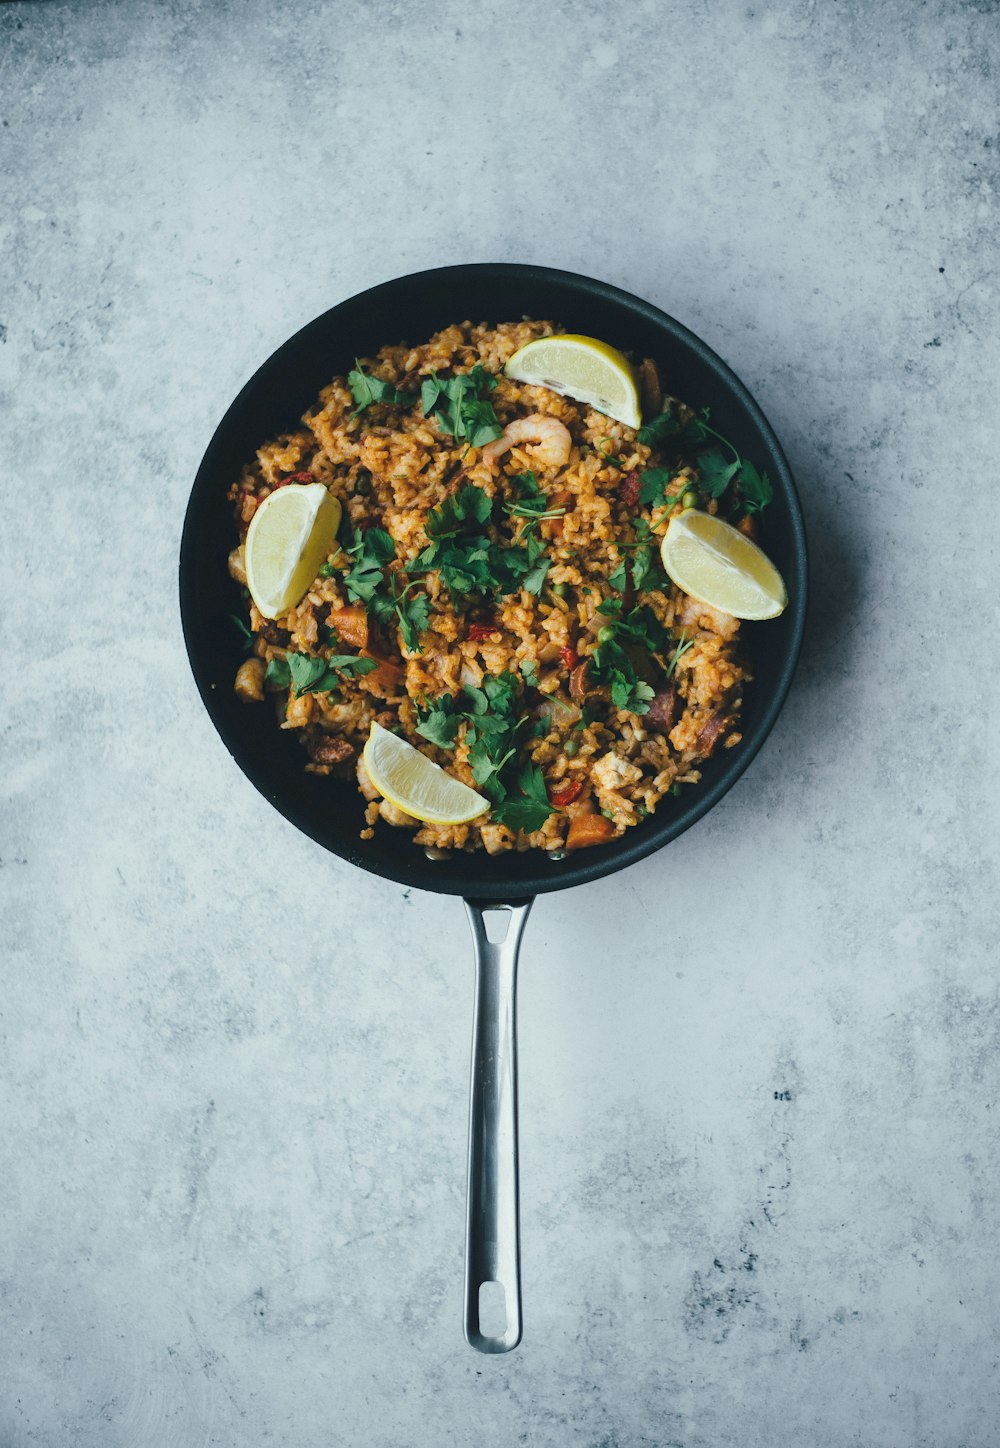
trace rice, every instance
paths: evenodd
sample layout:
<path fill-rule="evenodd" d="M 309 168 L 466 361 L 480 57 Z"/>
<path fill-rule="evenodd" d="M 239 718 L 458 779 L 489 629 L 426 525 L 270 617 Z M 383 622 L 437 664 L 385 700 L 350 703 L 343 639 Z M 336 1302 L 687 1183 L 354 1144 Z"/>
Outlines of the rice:
<path fill-rule="evenodd" d="M 405 648 L 398 623 L 376 624 L 343 581 L 354 560 L 344 550 L 334 553 L 303 599 L 274 621 L 262 617 L 244 590 L 252 650 L 236 681 L 237 693 L 250 703 L 270 699 L 280 728 L 298 733 L 312 774 L 354 775 L 367 803 L 365 836 L 379 823 L 410 829 L 417 845 L 446 850 L 571 849 L 616 838 L 653 813 L 665 798 L 700 780 L 699 764 L 713 752 L 737 744 L 744 688 L 751 676 L 735 620 L 690 599 L 668 581 L 640 593 L 609 581 L 623 559 L 628 567 L 644 525 L 656 545 L 678 503 L 668 510 L 638 504 L 635 478 L 651 467 L 672 467 L 671 492 L 697 480 L 678 460 L 640 443 L 635 430 L 552 390 L 511 381 L 503 365 L 527 341 L 562 330 L 552 322 L 524 320 L 491 327 L 467 322 L 447 327 L 419 346 L 387 346 L 360 364 L 366 373 L 405 392 L 418 391 L 423 378 L 465 375 L 478 363 L 497 380 L 489 399 L 501 427 L 539 416 L 569 430 L 568 462 L 553 462 L 545 446 L 521 439 L 497 461 L 449 434 L 420 408 L 374 402 L 359 415 L 347 378 L 335 376 L 297 430 L 265 443 L 229 491 L 240 536 L 229 570 L 244 585 L 243 545 L 252 515 L 272 490 L 289 482 L 322 481 L 342 502 L 346 525 L 384 528 L 396 546 L 387 572 L 403 571 L 427 593 L 428 626 L 414 648 Z M 464 723 L 451 749 L 436 746 L 416 731 L 428 705 L 507 672 L 518 679 L 518 707 L 525 719 L 517 764 L 540 768 L 554 810 L 537 830 L 514 829 L 487 812 L 469 825 L 423 825 L 378 797 L 359 757 L 374 720 L 394 730 L 457 778 L 478 789 Z M 508 595 L 452 594 L 438 572 L 407 569 L 428 545 L 427 512 L 470 483 L 493 500 L 485 531 L 495 543 L 516 544 L 526 521 L 503 510 L 521 497 L 515 476 L 532 473 L 553 515 L 533 524 L 550 563 L 539 592 L 522 587 Z M 649 682 L 646 713 L 619 707 L 593 675 L 591 662 L 615 600 L 648 611 L 666 634 L 661 650 L 635 665 Z M 267 665 L 295 653 L 322 659 L 352 646 L 377 660 L 370 673 L 342 681 L 334 691 L 302 693 L 267 681 Z M 646 360 L 640 373 L 655 405 L 660 386 L 654 363 Z"/>

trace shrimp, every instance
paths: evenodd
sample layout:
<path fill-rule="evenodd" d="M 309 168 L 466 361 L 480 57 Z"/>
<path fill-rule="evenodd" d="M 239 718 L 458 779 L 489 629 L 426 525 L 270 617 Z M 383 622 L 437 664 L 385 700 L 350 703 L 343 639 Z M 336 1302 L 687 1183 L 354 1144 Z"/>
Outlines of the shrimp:
<path fill-rule="evenodd" d="M 734 638 L 739 628 L 739 621 L 732 616 L 684 594 L 684 600 L 674 622 L 686 627 L 695 627 L 714 633 L 724 641 L 728 641 Z"/>
<path fill-rule="evenodd" d="M 526 443 L 536 446 L 535 458 L 541 467 L 560 467 L 568 462 L 572 441 L 571 434 L 561 421 L 543 414 L 534 414 L 523 418 L 516 419 L 507 425 L 500 437 L 485 446 L 482 451 L 482 458 L 492 468 L 511 447 Z"/>

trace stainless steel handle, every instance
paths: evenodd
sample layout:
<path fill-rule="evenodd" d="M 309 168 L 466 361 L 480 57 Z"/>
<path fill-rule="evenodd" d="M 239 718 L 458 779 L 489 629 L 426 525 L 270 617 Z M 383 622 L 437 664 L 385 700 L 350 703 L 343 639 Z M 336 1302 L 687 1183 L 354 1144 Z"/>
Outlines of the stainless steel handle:
<path fill-rule="evenodd" d="M 465 900 L 474 942 L 476 977 L 470 1093 L 464 1327 L 467 1343 L 483 1353 L 504 1353 L 518 1346 L 522 1333 L 520 1273 L 517 1106 L 516 975 L 521 936 L 533 900 L 507 904 Z M 506 1324 L 503 1333 L 487 1334 L 480 1328 L 480 1290 L 484 1283 L 499 1283 L 503 1289 Z M 507 928 L 500 939 L 490 940 L 487 917 Z"/>

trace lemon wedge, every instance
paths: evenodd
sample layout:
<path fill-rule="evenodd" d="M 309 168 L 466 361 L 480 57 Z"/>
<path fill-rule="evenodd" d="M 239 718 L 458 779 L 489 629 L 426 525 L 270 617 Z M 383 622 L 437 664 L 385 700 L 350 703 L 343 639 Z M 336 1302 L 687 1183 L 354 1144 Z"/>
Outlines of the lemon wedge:
<path fill-rule="evenodd" d="M 661 545 L 663 566 L 672 580 L 691 597 L 714 608 L 743 620 L 766 620 L 780 615 L 789 600 L 783 578 L 771 561 L 757 545 L 731 525 L 712 515 L 691 508 L 672 517 Z"/>
<path fill-rule="evenodd" d="M 626 357 L 612 346 L 595 338 L 576 334 L 563 334 L 534 340 L 515 352 L 506 364 L 505 374 L 514 380 L 545 387 L 588 404 L 606 415 L 634 428 L 641 426 L 641 410 L 634 372 Z"/>
<path fill-rule="evenodd" d="M 425 822 L 444 825 L 467 823 L 489 809 L 489 800 L 449 774 L 405 740 L 373 722 L 363 753 L 364 764 L 373 785 L 386 799 L 410 816 Z"/>
<path fill-rule="evenodd" d="M 245 561 L 248 588 L 259 612 L 267 618 L 274 618 L 301 600 L 314 580 L 321 565 L 334 546 L 342 514 L 341 503 L 321 482 L 310 484 L 289 484 L 272 492 L 254 514 L 246 538 Z"/>

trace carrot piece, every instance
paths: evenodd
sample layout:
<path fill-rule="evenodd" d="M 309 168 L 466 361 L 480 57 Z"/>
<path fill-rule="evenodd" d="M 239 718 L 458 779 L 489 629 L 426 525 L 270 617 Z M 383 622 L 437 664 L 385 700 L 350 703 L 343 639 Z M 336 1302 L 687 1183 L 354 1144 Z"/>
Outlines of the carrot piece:
<path fill-rule="evenodd" d="M 570 823 L 565 849 L 570 850 L 606 843 L 614 834 L 614 825 L 601 814 L 584 814 L 575 816 Z"/>

